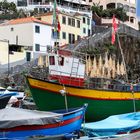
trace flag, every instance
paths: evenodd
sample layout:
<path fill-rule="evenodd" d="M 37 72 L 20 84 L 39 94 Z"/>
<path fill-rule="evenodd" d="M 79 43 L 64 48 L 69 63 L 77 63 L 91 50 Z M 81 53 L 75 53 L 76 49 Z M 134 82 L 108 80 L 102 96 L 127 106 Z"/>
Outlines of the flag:
<path fill-rule="evenodd" d="M 56 0 L 54 0 L 54 4 L 53 15 L 53 21 L 54 31 L 57 32 L 57 31 L 60 32 L 61 28 L 58 15 L 59 13 L 58 14 L 57 4 Z"/>
<path fill-rule="evenodd" d="M 60 32 L 61 28 L 59 20 L 59 12 L 57 8 L 56 10 L 56 14 L 57 26 L 57 31 Z"/>
<path fill-rule="evenodd" d="M 117 25 L 115 17 L 115 15 L 113 15 L 112 30 L 112 41 L 111 41 L 113 45 L 115 43 L 115 39 L 116 39 L 115 35 L 117 31 Z"/>
<path fill-rule="evenodd" d="M 56 0 L 54 0 L 54 4 L 53 15 L 53 21 L 54 31 L 57 31 L 57 21 L 56 8 Z"/>
<path fill-rule="evenodd" d="M 58 27 L 57 25 L 58 31 L 59 33 L 61 29 L 61 28 L 59 20 L 58 22 Z"/>

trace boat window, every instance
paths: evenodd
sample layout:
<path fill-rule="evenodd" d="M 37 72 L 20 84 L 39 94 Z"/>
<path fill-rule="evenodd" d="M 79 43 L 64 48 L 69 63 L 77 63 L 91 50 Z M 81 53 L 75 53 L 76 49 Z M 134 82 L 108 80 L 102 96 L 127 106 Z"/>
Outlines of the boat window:
<path fill-rule="evenodd" d="M 50 65 L 55 65 L 55 60 L 54 56 L 49 56 L 49 61 Z"/>
<path fill-rule="evenodd" d="M 64 65 L 64 57 L 60 56 L 59 56 L 58 60 L 58 64 L 62 66 Z"/>

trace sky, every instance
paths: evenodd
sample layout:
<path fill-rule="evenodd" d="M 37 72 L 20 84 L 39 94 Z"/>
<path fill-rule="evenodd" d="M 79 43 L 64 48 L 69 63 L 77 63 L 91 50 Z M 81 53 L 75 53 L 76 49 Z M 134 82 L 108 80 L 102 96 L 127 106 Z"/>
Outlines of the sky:
<path fill-rule="evenodd" d="M 137 10 L 136 8 L 137 15 L 139 19 L 140 22 L 140 0 L 137 0 Z"/>

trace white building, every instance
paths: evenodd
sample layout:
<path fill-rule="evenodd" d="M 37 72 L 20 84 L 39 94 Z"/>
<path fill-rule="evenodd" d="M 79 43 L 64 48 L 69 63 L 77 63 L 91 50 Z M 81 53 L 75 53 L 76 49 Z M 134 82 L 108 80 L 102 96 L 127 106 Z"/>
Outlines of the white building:
<path fill-rule="evenodd" d="M 8 41 L 4 40 L 0 40 L 0 69 L 1 71 L 1 67 L 4 66 L 6 69 L 6 66 L 8 70 L 8 65 L 5 64 L 8 64 L 8 56 L 9 58 L 8 54 L 9 50 L 8 52 Z"/>
<path fill-rule="evenodd" d="M 23 18 L 19 19 L 11 20 L 6 23 L 0 24 L 0 39 L 4 40 L 5 39 L 9 40 L 10 50 L 19 51 L 23 52 L 22 51 L 26 50 L 25 58 L 26 56 L 27 61 L 29 61 L 33 58 L 39 57 L 37 56 L 41 54 L 39 53 L 46 53 L 47 49 L 47 46 L 53 46 L 54 44 L 54 42 L 51 37 L 52 28 L 51 25 L 46 22 L 38 20 L 32 17 L 28 17 L 30 18 Z"/>
<path fill-rule="evenodd" d="M 126 13 L 128 16 L 128 21 L 127 21 L 123 23 L 137 30 L 139 30 L 138 21 L 138 19 L 136 15 L 136 0 L 86 0 L 87 4 L 93 5 L 93 3 L 94 3 L 104 9 L 117 8 L 123 8 Z M 102 17 L 102 24 L 111 23 L 112 23 L 112 19 L 103 19 Z"/>
<path fill-rule="evenodd" d="M 25 51 L 19 52 L 14 52 L 14 50 L 11 54 L 9 51 L 9 44 L 8 40 L 0 40 L 0 73 L 4 71 L 8 71 L 9 68 L 10 70 L 10 68 L 15 66 L 19 64 L 22 64 L 26 62 L 25 53 Z"/>

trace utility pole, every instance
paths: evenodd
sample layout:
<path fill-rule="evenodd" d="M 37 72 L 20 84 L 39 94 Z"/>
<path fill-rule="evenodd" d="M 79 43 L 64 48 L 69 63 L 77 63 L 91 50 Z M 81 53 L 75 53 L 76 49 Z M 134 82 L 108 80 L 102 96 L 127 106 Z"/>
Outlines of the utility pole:
<path fill-rule="evenodd" d="M 10 70 L 10 62 L 9 49 L 9 39 L 8 42 L 8 76 L 9 78 Z"/>

